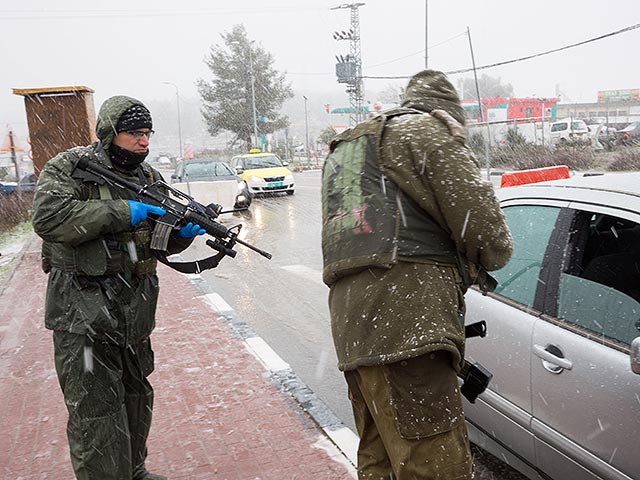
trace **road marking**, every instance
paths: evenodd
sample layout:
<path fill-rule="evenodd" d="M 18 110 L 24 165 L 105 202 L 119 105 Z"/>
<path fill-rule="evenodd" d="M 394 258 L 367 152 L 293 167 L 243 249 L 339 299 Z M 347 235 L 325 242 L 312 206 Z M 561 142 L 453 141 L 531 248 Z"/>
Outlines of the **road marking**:
<path fill-rule="evenodd" d="M 308 267 L 304 265 L 289 265 L 280 267 L 284 270 L 319 284 L 323 284 L 322 277 L 322 272 Z"/>
<path fill-rule="evenodd" d="M 227 303 L 224 300 L 219 294 L 215 293 L 205 294 L 204 296 L 209 303 L 212 307 L 214 311 L 219 312 L 230 312 L 234 309 Z"/>
<path fill-rule="evenodd" d="M 290 365 L 283 360 L 261 337 L 252 337 L 246 339 L 245 342 L 249 351 L 269 370 L 273 372 L 290 369 Z"/>
<path fill-rule="evenodd" d="M 296 378 L 295 384 L 302 385 L 311 395 L 305 394 L 305 401 L 309 401 L 315 406 L 306 412 L 320 425 L 319 418 L 323 418 L 327 413 L 322 413 L 319 417 L 315 417 L 312 411 L 318 408 L 327 412 L 339 422 L 329 427 L 320 427 L 325 434 L 340 452 L 340 456 L 332 455 L 325 444 L 320 440 L 313 446 L 327 450 L 332 459 L 346 466 L 351 477 L 355 480 L 357 476 L 355 465 L 357 465 L 357 452 L 359 441 L 358 436 L 346 426 L 335 427 L 339 425 L 343 425 L 320 399 L 306 387 L 292 370 L 290 365 L 283 360 L 261 337 L 253 336 L 244 339 L 243 343 L 248 352 L 257 359 L 260 364 L 274 375 L 283 375 L 288 378 L 292 376 Z M 235 311 L 217 292 L 203 295 L 214 311 L 230 313 Z M 313 281 L 321 283 L 320 278 L 322 273 L 302 265 L 283 266 L 284 269 Z M 300 401 L 289 383 L 288 385 L 282 384 L 287 393 Z M 190 276 L 195 286 L 201 278 L 197 275 Z M 345 457 L 353 465 L 349 465 L 344 462 Z"/>
<path fill-rule="evenodd" d="M 333 439 L 320 435 L 319 435 L 318 439 L 313 446 L 325 451 L 329 457 L 346 468 L 350 475 L 355 480 L 357 480 L 357 472 L 353 460 L 349 458 L 345 452 L 340 450 L 340 445 L 333 443 Z M 324 430 L 326 434 L 326 429 L 324 429 Z"/>
<path fill-rule="evenodd" d="M 357 451 L 359 442 L 359 438 L 352 430 L 347 427 L 343 427 L 336 430 L 332 430 L 327 428 L 323 429 L 333 442 L 351 462 L 353 465 L 357 465 Z"/>

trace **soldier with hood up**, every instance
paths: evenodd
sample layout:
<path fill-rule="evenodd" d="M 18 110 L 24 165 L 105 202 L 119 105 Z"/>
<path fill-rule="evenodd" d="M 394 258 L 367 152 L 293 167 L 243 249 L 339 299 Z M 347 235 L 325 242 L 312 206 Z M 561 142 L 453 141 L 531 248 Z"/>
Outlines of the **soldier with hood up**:
<path fill-rule="evenodd" d="M 510 233 L 491 184 L 482 181 L 478 163 L 465 142 L 464 113 L 454 88 L 442 72 L 425 70 L 410 78 L 401 107 L 380 114 L 340 134 L 333 141 L 323 169 L 322 191 L 323 213 L 322 245 L 325 283 L 330 287 L 329 302 L 332 332 L 340 369 L 344 371 L 359 437 L 358 468 L 359 479 L 471 479 L 472 463 L 457 377 L 464 360 L 464 294 L 469 284 L 485 282 L 486 272 L 498 269 L 508 262 L 513 247 Z"/>
<path fill-rule="evenodd" d="M 43 268 L 49 275 L 45 308 L 45 326 L 53 332 L 56 371 L 68 411 L 67 433 L 71 459 L 76 478 L 85 480 L 159 480 L 167 477 L 148 473 L 145 467 L 146 443 L 151 423 L 153 403 L 153 389 L 147 378 L 154 366 L 150 335 L 155 326 L 155 313 L 159 288 L 155 258 L 149 248 L 154 225 L 148 218 L 165 214 L 163 209 L 136 201 L 131 192 L 104 183 L 99 185 L 86 179 L 74 166 L 81 157 L 107 166 L 127 180 L 143 185 L 162 179 L 161 175 L 144 161 L 148 153 L 149 141 L 153 133 L 151 114 L 140 101 L 126 96 L 115 96 L 105 101 L 99 112 L 96 129 L 99 141 L 90 146 L 72 148 L 48 161 L 39 176 L 34 199 L 33 224 L 35 232 L 43 239 Z M 177 253 L 188 247 L 196 235 L 205 232 L 196 225 L 189 224 L 171 234 L 167 254 Z"/>

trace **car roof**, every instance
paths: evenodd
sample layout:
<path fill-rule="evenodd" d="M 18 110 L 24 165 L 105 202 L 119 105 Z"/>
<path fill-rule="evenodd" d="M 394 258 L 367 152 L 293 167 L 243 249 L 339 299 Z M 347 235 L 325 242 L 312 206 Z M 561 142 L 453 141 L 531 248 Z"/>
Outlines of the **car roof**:
<path fill-rule="evenodd" d="M 251 153 L 236 155 L 232 157 L 233 159 L 238 158 L 247 158 L 263 156 L 277 156 L 273 153 L 269 152 L 259 152 L 257 153 Z"/>
<path fill-rule="evenodd" d="M 226 161 L 218 159 L 203 158 L 201 159 L 193 159 L 186 160 L 182 163 L 184 164 L 203 163 L 227 163 Z"/>
<path fill-rule="evenodd" d="M 498 198 L 502 201 L 527 198 L 536 199 L 549 199 L 590 203 L 624 207 L 628 207 L 640 213 L 640 172 L 625 172 L 621 173 L 589 174 L 575 175 L 567 179 L 549 181 L 510 187 L 501 188 L 496 191 Z"/>

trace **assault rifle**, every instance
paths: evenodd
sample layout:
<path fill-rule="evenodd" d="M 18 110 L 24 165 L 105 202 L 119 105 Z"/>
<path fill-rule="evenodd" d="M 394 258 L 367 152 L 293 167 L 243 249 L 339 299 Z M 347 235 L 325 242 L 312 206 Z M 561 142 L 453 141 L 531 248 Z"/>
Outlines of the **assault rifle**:
<path fill-rule="evenodd" d="M 238 238 L 242 225 L 240 224 L 228 228 L 215 220 L 222 212 L 222 206 L 214 203 L 204 206 L 188 195 L 170 186 L 161 180 L 148 185 L 141 185 L 123 178 L 105 165 L 82 156 L 77 162 L 72 177 L 95 182 L 100 185 L 106 184 L 133 192 L 138 200 L 164 209 L 167 213 L 159 218 L 151 217 L 156 223 L 150 245 L 158 260 L 183 273 L 199 273 L 204 270 L 216 267 L 223 256 L 235 257 L 237 252 L 233 249 L 236 243 L 240 244 L 271 260 L 272 255 Z M 220 253 L 216 255 L 194 262 L 169 262 L 165 254 L 171 232 L 187 224 L 188 221 L 198 225 L 214 238 L 206 240 L 206 245 Z"/>

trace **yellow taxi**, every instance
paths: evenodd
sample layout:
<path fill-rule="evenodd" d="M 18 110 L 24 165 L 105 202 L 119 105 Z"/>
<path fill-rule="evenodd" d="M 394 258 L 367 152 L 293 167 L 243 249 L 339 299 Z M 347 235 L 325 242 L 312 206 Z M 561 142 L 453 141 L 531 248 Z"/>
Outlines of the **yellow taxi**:
<path fill-rule="evenodd" d="M 234 156 L 231 160 L 231 166 L 235 169 L 238 176 L 245 181 L 251 194 L 285 192 L 289 195 L 294 195 L 294 179 L 290 170 L 286 167 L 288 163 L 282 162 L 278 156 L 272 153 L 263 152 L 259 149 L 255 148 L 250 150 L 248 154 Z"/>

